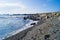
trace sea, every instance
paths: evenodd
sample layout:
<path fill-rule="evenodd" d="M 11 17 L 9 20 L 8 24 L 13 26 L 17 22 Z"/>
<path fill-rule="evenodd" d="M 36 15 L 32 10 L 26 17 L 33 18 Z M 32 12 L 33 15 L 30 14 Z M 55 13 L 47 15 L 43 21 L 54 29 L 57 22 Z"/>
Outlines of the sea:
<path fill-rule="evenodd" d="M 23 18 L 28 15 L 23 15 L 17 14 L 19 15 L 15 14 L 10 14 L 12 15 L 8 14 L 1 14 L 0 17 L 0 40 L 1 40 L 5 37 L 10 33 L 16 30 L 23 28 L 23 26 L 29 22 L 29 20 Z"/>

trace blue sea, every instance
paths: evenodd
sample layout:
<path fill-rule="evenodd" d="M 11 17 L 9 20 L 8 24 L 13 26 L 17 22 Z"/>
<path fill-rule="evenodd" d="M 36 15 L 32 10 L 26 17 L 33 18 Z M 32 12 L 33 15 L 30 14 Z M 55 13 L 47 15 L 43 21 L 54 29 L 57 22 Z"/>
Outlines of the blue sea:
<path fill-rule="evenodd" d="M 19 16 L 26 16 L 24 15 L 0 15 L 0 39 L 3 39 L 1 38 L 6 37 L 4 36 L 16 30 L 21 28 L 30 21 L 28 20 L 26 20 L 22 17 L 16 17 Z M 13 16 L 13 17 L 12 18 L 12 16 Z"/>

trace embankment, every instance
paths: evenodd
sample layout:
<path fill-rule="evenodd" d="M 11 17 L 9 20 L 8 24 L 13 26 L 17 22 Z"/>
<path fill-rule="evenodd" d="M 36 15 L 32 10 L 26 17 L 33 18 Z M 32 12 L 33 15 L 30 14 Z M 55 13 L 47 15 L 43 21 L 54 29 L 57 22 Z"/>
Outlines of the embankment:
<path fill-rule="evenodd" d="M 29 15 L 27 18 L 27 19 L 38 20 L 39 21 L 36 26 L 35 24 L 34 26 L 27 29 L 18 33 L 18 34 L 12 36 L 5 39 L 3 40 L 60 40 L 60 12 L 54 12 L 52 13 L 44 13 L 40 14 L 36 15 L 38 14 L 33 15 Z"/>

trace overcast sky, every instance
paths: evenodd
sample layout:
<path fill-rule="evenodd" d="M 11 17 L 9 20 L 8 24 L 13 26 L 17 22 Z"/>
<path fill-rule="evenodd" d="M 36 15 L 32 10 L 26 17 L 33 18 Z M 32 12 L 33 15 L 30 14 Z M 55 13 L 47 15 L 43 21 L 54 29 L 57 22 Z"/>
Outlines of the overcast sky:
<path fill-rule="evenodd" d="M 60 11 L 60 0 L 0 0 L 0 14 L 16 14 L 29 13 L 38 13 L 41 12 L 39 13 L 43 12 L 47 12 L 56 11 Z"/>

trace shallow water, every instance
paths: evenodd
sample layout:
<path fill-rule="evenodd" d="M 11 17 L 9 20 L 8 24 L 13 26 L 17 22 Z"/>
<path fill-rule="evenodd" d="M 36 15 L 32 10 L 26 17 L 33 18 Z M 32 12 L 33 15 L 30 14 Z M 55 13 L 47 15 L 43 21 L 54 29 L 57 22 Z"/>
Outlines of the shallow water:
<path fill-rule="evenodd" d="M 25 24 L 29 22 L 29 20 L 24 20 L 24 19 L 20 17 L 21 18 L 15 17 L 6 17 L 8 18 L 5 17 L 1 18 L 0 16 L 0 39 L 4 37 L 5 37 L 5 35 L 14 31 L 18 29 L 23 28 L 21 27 L 25 25 Z"/>

